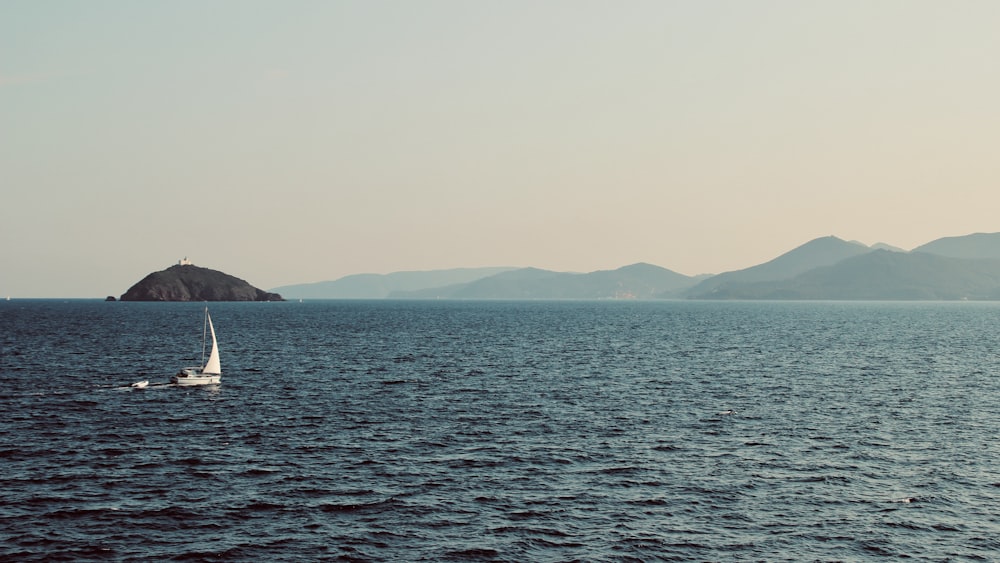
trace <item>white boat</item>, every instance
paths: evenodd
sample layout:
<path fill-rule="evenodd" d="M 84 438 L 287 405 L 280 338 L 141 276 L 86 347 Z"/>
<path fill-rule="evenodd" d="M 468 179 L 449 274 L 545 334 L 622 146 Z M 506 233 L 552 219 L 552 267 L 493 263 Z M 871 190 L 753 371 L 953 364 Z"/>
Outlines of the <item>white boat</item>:
<path fill-rule="evenodd" d="M 203 348 L 202 355 L 203 365 L 199 367 L 184 367 L 175 375 L 171 377 L 171 383 L 179 385 L 194 385 L 221 384 L 221 366 L 215 331 L 206 306 L 205 313 L 205 319 L 203 331 Z M 211 350 L 207 362 L 204 361 L 207 342 L 207 337 L 210 333 L 211 337 Z"/>
<path fill-rule="evenodd" d="M 143 380 L 131 384 L 130 387 L 138 389 L 144 388 L 148 386 L 149 382 L 148 380 Z"/>

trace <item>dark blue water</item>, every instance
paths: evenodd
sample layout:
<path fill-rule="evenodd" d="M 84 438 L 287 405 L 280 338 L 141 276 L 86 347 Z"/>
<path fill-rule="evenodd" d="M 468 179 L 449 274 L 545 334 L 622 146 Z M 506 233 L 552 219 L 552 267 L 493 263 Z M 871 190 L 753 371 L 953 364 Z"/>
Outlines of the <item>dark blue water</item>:
<path fill-rule="evenodd" d="M 200 360 L 202 304 L 0 301 L 0 559 L 67 560 L 629 561 L 996 560 L 1000 551 L 1000 358 L 1000 304 L 619 302 L 343 302 L 211 304 L 225 371 L 221 387 L 181 388 L 162 385 L 176 369 Z M 143 391 L 121 388 L 142 378 L 152 381 Z"/>

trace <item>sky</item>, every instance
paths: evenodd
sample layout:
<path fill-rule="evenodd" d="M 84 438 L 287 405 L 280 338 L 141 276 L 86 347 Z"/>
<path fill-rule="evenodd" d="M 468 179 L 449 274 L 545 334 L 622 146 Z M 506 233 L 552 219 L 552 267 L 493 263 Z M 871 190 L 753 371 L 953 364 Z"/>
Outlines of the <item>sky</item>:
<path fill-rule="evenodd" d="M 235 275 L 262 289 L 335 279 L 351 274 L 491 266 L 521 266 L 586 273 L 646 261 L 688 275 L 738 270 L 770 260 L 812 239 L 828 235 L 910 249 L 940 237 L 1000 231 L 1000 3 L 994 1 L 606 0 L 389 0 L 257 1 L 5 0 L 0 12 L 0 297 L 118 297 L 141 278 L 187 257 L 196 264 Z"/>

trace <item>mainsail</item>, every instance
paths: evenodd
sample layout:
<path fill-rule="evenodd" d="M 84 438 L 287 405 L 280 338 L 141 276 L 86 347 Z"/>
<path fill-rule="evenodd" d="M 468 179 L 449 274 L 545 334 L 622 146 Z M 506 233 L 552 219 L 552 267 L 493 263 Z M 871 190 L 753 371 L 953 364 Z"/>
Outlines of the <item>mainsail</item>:
<path fill-rule="evenodd" d="M 202 371 L 203 374 L 221 375 L 221 363 L 214 328 L 212 324 L 211 318 L 206 311 L 207 318 L 212 340 L 212 348 L 209 358 Z"/>

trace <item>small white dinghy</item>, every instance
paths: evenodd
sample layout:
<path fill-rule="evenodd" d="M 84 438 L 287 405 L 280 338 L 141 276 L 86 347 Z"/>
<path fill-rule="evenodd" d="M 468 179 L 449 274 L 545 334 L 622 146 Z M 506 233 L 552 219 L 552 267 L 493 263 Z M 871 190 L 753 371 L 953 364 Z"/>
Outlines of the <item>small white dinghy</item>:
<path fill-rule="evenodd" d="M 194 385 L 221 384 L 221 366 L 215 331 L 206 306 L 205 313 L 205 320 L 203 332 L 203 351 L 202 355 L 203 363 L 202 367 L 184 367 L 175 375 L 171 377 L 171 383 L 179 385 Z M 204 361 L 208 334 L 210 334 L 212 346 L 207 362 Z"/>
<path fill-rule="evenodd" d="M 131 384 L 130 386 L 131 388 L 140 389 L 144 388 L 148 386 L 149 382 L 148 380 L 142 380 L 144 381 L 139 381 Z"/>

